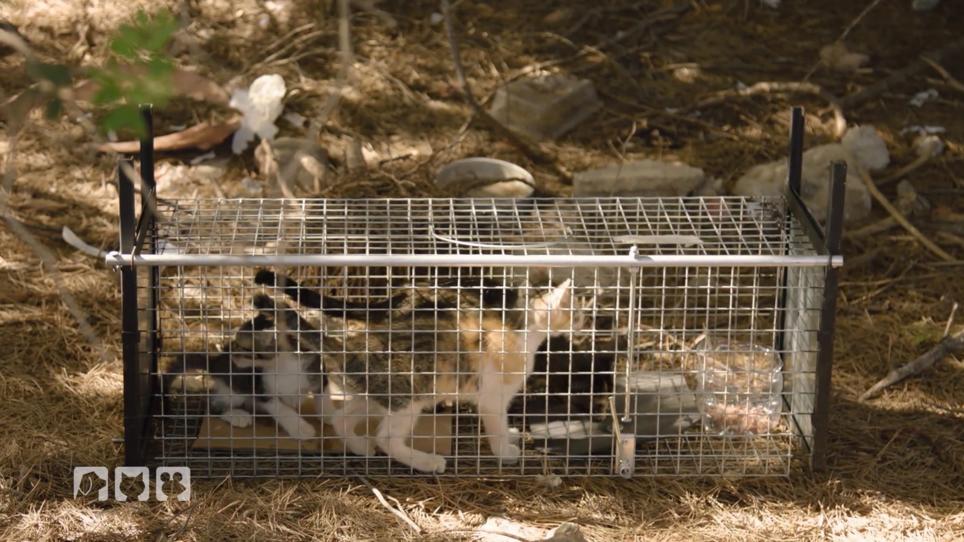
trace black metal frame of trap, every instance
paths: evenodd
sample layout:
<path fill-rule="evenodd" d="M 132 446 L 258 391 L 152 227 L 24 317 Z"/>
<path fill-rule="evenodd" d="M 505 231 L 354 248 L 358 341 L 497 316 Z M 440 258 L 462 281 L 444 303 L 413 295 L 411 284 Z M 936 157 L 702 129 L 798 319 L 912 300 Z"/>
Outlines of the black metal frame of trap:
<path fill-rule="evenodd" d="M 841 247 L 846 171 L 846 163 L 834 163 L 831 169 L 829 199 L 825 228 L 821 228 L 801 198 L 801 182 L 804 135 L 803 108 L 794 107 L 791 114 L 787 202 L 789 209 L 787 216 L 788 226 L 793 217 L 797 218 L 815 248 L 828 258 L 825 274 L 817 337 L 817 352 L 814 402 L 812 416 L 813 437 L 809 455 L 811 469 L 820 470 L 826 466 L 834 331 L 839 270 L 828 263 L 830 258 L 841 255 Z M 118 265 L 122 297 L 122 344 L 124 375 L 124 464 L 129 465 L 147 465 L 150 461 L 153 402 L 158 384 L 155 380 L 162 337 L 159 326 L 158 303 L 159 267 L 148 267 L 147 307 L 139 307 L 136 267 L 132 263 Z M 135 185 L 128 172 L 134 163 L 128 158 L 122 160 L 118 168 L 120 234 L 120 253 L 134 256 L 145 250 L 154 251 L 157 243 L 153 209 L 156 198 L 152 111 L 150 106 L 142 106 L 141 112 L 146 128 L 140 147 L 141 210 L 138 217 L 135 210 Z M 782 277 L 781 308 L 787 305 L 787 272 Z M 784 326 L 780 325 L 777 343 L 782 351 L 784 344 Z M 146 337 L 142 337 L 139 320 L 147 318 Z M 786 317 L 785 309 L 780 316 L 781 320 Z"/>

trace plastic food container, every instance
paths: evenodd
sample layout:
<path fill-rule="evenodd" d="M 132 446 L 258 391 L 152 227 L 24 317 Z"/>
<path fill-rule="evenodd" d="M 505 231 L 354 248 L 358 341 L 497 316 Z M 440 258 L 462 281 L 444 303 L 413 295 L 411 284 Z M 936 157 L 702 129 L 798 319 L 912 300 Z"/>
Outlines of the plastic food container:
<path fill-rule="evenodd" d="M 713 435 L 764 435 L 777 431 L 781 421 L 783 380 L 781 358 L 775 350 L 761 346 L 708 337 L 699 353 L 697 397 L 702 417 L 704 432 Z"/>

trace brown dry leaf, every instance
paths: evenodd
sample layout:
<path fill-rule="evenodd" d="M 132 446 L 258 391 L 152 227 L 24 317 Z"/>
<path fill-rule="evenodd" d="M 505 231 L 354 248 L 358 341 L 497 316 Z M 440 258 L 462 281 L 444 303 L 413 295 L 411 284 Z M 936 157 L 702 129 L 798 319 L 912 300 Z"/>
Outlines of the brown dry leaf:
<path fill-rule="evenodd" d="M 209 122 L 203 122 L 184 130 L 154 138 L 154 146 L 156 151 L 170 151 L 196 148 L 202 150 L 207 150 L 222 142 L 240 127 L 240 116 L 234 116 L 227 120 L 213 123 Z M 110 142 L 99 145 L 97 149 L 102 152 L 133 153 L 137 152 L 140 146 L 138 141 L 125 141 L 123 142 Z"/>

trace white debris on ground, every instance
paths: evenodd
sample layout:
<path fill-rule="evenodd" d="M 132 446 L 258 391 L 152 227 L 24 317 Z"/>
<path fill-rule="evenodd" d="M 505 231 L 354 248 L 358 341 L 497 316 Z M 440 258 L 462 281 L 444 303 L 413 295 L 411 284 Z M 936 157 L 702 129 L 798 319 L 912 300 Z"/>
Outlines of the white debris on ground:
<path fill-rule="evenodd" d="M 703 184 L 705 177 L 703 170 L 680 162 L 667 162 L 647 159 L 579 172 L 573 176 L 574 196 L 660 196 L 679 197 L 684 196 Z"/>
<path fill-rule="evenodd" d="M 477 528 L 473 535 L 473 539 L 485 542 L 517 542 L 521 540 L 536 542 L 586 542 L 587 540 L 577 524 L 566 522 L 552 529 L 547 529 L 517 522 L 501 517 L 490 517 L 484 524 Z"/>
<path fill-rule="evenodd" d="M 946 128 L 942 126 L 928 125 L 908 125 L 900 131 L 900 134 L 914 133 L 923 134 L 933 134 L 946 133 Z"/>
<path fill-rule="evenodd" d="M 938 98 L 939 94 L 936 89 L 930 88 L 930 89 L 916 93 L 908 102 L 912 107 L 921 107 L 926 103 L 934 100 Z"/>
<path fill-rule="evenodd" d="M 829 187 L 830 164 L 835 161 L 845 161 L 848 166 L 845 197 L 845 220 L 849 222 L 858 221 L 866 217 L 871 210 L 871 197 L 860 177 L 860 171 L 875 171 L 887 166 L 890 160 L 886 145 L 872 126 L 862 126 L 849 129 L 842 143 L 822 145 L 807 150 L 803 156 L 801 196 L 817 220 L 824 221 L 827 215 L 827 202 Z M 735 183 L 733 192 L 738 195 L 754 196 L 783 194 L 786 189 L 788 167 L 785 160 L 754 166 Z"/>
<path fill-rule="evenodd" d="M 285 82 L 281 76 L 273 74 L 262 76 L 256 79 L 247 90 L 243 89 L 235 90 L 232 94 L 229 105 L 242 113 L 241 127 L 234 134 L 232 142 L 232 150 L 236 155 L 244 152 L 256 134 L 263 140 L 271 141 L 278 131 L 275 121 L 281 115 L 283 108 L 282 100 L 286 91 Z"/>

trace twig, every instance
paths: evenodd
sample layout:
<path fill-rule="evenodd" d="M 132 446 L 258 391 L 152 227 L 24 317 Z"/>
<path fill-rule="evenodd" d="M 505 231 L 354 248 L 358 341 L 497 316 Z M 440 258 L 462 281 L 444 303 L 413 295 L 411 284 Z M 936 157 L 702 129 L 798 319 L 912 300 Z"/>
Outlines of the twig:
<path fill-rule="evenodd" d="M 929 58 L 922 56 L 920 60 L 921 60 L 929 65 L 943 77 L 949 86 L 961 92 L 964 92 L 964 83 L 962 83 L 951 75 L 946 69 L 937 62 Z"/>
<path fill-rule="evenodd" d="M 901 83 L 927 68 L 929 65 L 922 59 L 918 59 L 907 66 L 893 73 L 886 78 L 860 91 L 840 99 L 840 106 L 848 110 L 859 104 L 883 94 L 891 87 Z M 938 63 L 944 58 L 964 50 L 964 37 L 945 46 L 940 49 L 929 52 L 922 55 Z"/>
<path fill-rule="evenodd" d="M 851 239 L 858 239 L 872 235 L 878 234 L 886 231 L 899 224 L 893 216 L 888 216 L 878 221 L 848 232 L 845 236 Z M 848 268 L 852 262 L 848 260 Z"/>
<path fill-rule="evenodd" d="M 366 478 L 359 476 L 358 478 L 369 488 L 376 497 L 379 503 L 402 521 L 418 534 L 422 533 L 421 527 L 417 524 L 400 508 L 393 507 L 385 498 L 381 492 L 369 482 Z"/>
<path fill-rule="evenodd" d="M 837 137 L 841 136 L 846 129 L 846 120 L 840 100 L 816 84 L 804 81 L 796 82 L 769 82 L 765 81 L 756 83 L 745 88 L 720 91 L 700 101 L 696 104 L 686 109 L 688 111 L 716 105 L 730 99 L 738 97 L 748 97 L 762 94 L 783 93 L 798 93 L 815 95 L 825 100 L 829 105 L 834 114 L 835 120 L 834 132 Z"/>
<path fill-rule="evenodd" d="M 959 305 L 957 302 L 954 302 L 952 308 L 951 312 L 946 323 L 944 331 L 941 338 L 945 338 L 949 335 L 950 329 L 954 321 L 955 316 Z"/>
<path fill-rule="evenodd" d="M 884 209 L 909 233 L 924 246 L 933 253 L 945 261 L 953 261 L 956 259 L 926 237 L 912 224 L 903 215 L 879 190 L 867 172 L 857 168 L 859 176 L 871 194 Z"/>
<path fill-rule="evenodd" d="M 899 180 L 908 174 L 918 169 L 931 160 L 936 155 L 932 153 L 918 156 L 915 160 L 899 169 L 891 174 L 877 181 L 878 186 L 885 186 Z"/>
<path fill-rule="evenodd" d="M 485 122 L 492 129 L 511 143 L 524 154 L 535 162 L 546 164 L 564 181 L 572 182 L 572 174 L 564 167 L 558 163 L 556 159 L 537 142 L 527 142 L 524 137 L 511 130 L 489 114 L 476 99 L 468 82 L 462 62 L 458 42 L 456 38 L 451 10 L 448 0 L 442 0 L 441 5 L 445 29 L 449 44 L 457 77 L 465 98 L 476 116 Z"/>
<path fill-rule="evenodd" d="M 952 336 L 946 336 L 934 347 L 925 354 L 906 364 L 891 371 L 882 379 L 860 396 L 859 401 L 864 401 L 876 395 L 884 389 L 910 376 L 920 373 L 935 364 L 946 356 L 964 352 L 964 331 Z"/>
<path fill-rule="evenodd" d="M 863 18 L 881 2 L 881 0 L 874 0 L 864 8 L 861 12 L 845 29 L 837 41 L 842 42 L 847 36 L 860 22 Z"/>

